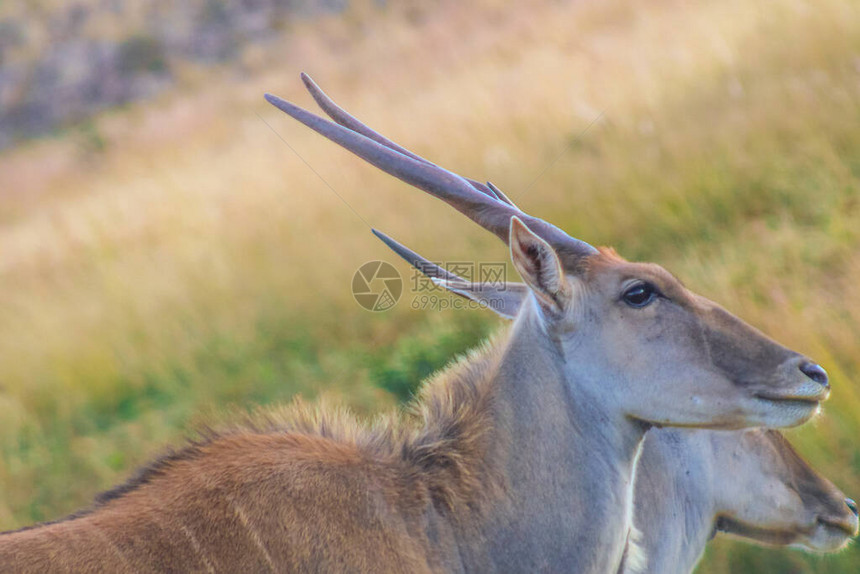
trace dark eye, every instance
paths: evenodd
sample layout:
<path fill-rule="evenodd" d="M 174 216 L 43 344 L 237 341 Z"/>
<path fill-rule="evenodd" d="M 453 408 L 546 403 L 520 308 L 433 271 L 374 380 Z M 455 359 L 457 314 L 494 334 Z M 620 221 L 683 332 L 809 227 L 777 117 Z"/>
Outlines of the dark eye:
<path fill-rule="evenodd" d="M 622 296 L 625 303 L 630 306 L 636 308 L 642 308 L 653 302 L 659 294 L 653 285 L 646 283 L 636 283 L 625 291 Z"/>

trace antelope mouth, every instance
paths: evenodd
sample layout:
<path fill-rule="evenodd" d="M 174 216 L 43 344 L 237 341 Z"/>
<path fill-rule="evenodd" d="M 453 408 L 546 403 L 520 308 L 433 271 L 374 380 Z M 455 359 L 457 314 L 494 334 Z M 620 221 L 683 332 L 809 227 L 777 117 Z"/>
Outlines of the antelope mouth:
<path fill-rule="evenodd" d="M 722 532 L 734 536 L 751 539 L 767 545 L 780 546 L 790 545 L 797 542 L 800 535 L 796 530 L 789 527 L 775 528 L 756 526 L 752 524 L 748 524 L 742 521 L 723 516 L 719 518 L 716 524 L 715 532 Z"/>
<path fill-rule="evenodd" d="M 858 526 L 857 521 L 849 521 L 819 517 L 816 522 L 830 533 L 843 536 L 847 538 L 852 538 L 858 535 Z"/>
<path fill-rule="evenodd" d="M 819 406 L 821 402 L 827 398 L 828 393 L 823 393 L 815 396 L 793 395 L 783 395 L 774 393 L 762 392 L 756 392 L 753 396 L 760 400 L 785 406 L 809 408 L 814 408 Z"/>
<path fill-rule="evenodd" d="M 858 532 L 857 521 L 846 520 L 837 518 L 819 517 L 816 520 L 816 527 L 812 534 L 808 536 L 803 540 L 800 540 L 798 545 L 814 552 L 833 552 L 845 547 Z"/>

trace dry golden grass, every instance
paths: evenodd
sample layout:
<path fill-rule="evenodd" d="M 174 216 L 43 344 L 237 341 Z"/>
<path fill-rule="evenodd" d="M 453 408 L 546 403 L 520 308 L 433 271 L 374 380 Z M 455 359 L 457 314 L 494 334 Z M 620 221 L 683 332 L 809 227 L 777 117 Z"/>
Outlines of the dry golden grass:
<path fill-rule="evenodd" d="M 817 357 L 833 375 L 834 396 L 823 418 L 790 435 L 794 443 L 848 493 L 860 493 L 860 388 L 858 384 L 860 321 L 860 131 L 857 127 L 860 104 L 860 6 L 848 0 L 698 3 L 530 3 L 527 9 L 487 0 L 465 6 L 454 2 L 376 10 L 368 7 L 292 30 L 277 47 L 249 56 L 244 72 L 186 73 L 184 90 L 97 118 L 94 130 L 104 147 L 89 145 L 94 133 L 72 131 L 61 138 L 35 142 L 0 156 L 0 455 L 0 529 L 73 511 L 201 420 L 225 412 L 323 391 L 366 411 L 394 404 L 392 397 L 374 385 L 374 370 L 391 349 L 407 358 L 441 336 L 452 350 L 472 341 L 495 323 L 481 315 L 421 314 L 404 306 L 371 316 L 352 302 L 349 287 L 354 269 L 369 259 L 393 259 L 328 185 L 365 220 L 434 258 L 501 260 L 502 247 L 432 200 L 389 179 L 266 106 L 261 93 L 268 91 L 309 106 L 297 76 L 304 69 L 346 107 L 383 133 L 453 170 L 500 184 L 522 207 L 596 243 L 614 244 L 628 257 L 662 262 L 695 288 L 789 345 Z M 856 572 L 860 557 L 856 546 L 834 558 L 814 559 L 789 551 L 762 551 L 719 541 L 698 572 Z M 405 360 L 438 367 L 438 356 Z"/>

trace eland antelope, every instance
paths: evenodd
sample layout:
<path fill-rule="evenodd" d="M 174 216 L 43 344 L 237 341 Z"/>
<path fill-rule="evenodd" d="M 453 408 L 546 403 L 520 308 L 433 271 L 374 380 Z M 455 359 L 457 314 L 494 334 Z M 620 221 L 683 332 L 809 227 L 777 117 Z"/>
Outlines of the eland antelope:
<path fill-rule="evenodd" d="M 272 571 L 293 572 L 541 572 L 614 573 L 621 560 L 631 519 L 633 471 L 646 432 L 653 424 L 708 428 L 785 427 L 802 424 L 815 415 L 830 392 L 825 371 L 811 360 L 776 343 L 714 303 L 691 292 L 659 265 L 627 262 L 610 249 L 598 249 L 517 208 L 494 188 L 453 174 L 390 142 L 340 109 L 305 76 L 306 85 L 333 123 L 278 98 L 265 96 L 276 107 L 383 170 L 449 203 L 508 244 L 513 263 L 529 290 L 509 332 L 426 386 L 407 419 L 388 418 L 368 429 L 331 412 L 306 413 L 295 407 L 288 422 L 217 435 L 157 461 L 128 483 L 98 498 L 91 508 L 60 521 L 0 535 L 0 564 L 14 572 Z"/>
<path fill-rule="evenodd" d="M 693 571 L 709 540 L 720 531 L 762 544 L 782 546 L 791 545 L 817 552 L 832 552 L 843 548 L 858 532 L 857 506 L 829 481 L 809 466 L 778 431 L 758 429 L 739 431 L 712 431 L 685 429 L 652 429 L 646 438 L 636 472 L 633 521 L 635 546 L 619 573 L 652 572 L 666 574 L 687 574 Z"/>
<path fill-rule="evenodd" d="M 858 532 L 858 509 L 856 504 L 810 466 L 777 430 L 749 429 L 737 431 L 655 428 L 647 433 L 635 472 L 633 517 L 626 550 L 618 574 L 653 572 L 663 574 L 683 574 L 692 572 L 703 553 L 707 542 L 719 531 L 767 545 L 794 546 L 817 552 L 833 552 L 845 547 Z M 439 285 L 461 296 L 485 303 L 487 308 L 506 318 L 515 317 L 528 295 L 528 287 L 522 283 L 488 284 L 471 282 L 430 261 L 383 234 L 376 233 L 388 246 Z"/>

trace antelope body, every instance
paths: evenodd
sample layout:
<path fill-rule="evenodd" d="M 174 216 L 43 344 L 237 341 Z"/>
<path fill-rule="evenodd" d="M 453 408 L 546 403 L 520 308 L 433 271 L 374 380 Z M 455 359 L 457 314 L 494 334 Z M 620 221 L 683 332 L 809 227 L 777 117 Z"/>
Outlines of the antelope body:
<path fill-rule="evenodd" d="M 518 209 L 496 188 L 457 176 L 401 148 L 344 113 L 306 77 L 306 86 L 335 124 L 270 95 L 267 99 L 288 114 L 385 171 L 440 198 L 504 240 L 529 291 L 507 336 L 433 385 L 418 403 L 416 421 L 383 423 L 376 431 L 342 430 L 324 414 L 316 425 L 305 420 L 266 432 L 244 432 L 212 440 L 163 461 L 83 515 L 53 524 L 0 536 L 0 563 L 22 572 L 126 570 L 193 571 L 370 572 L 542 572 L 615 573 L 621 561 L 631 520 L 633 473 L 646 431 L 654 424 L 710 428 L 785 427 L 803 423 L 816 414 L 830 390 L 823 369 L 801 355 L 784 348 L 707 299 L 690 292 L 659 265 L 627 262 L 610 250 L 597 249 Z"/>
<path fill-rule="evenodd" d="M 631 574 L 642 571 L 666 574 L 687 574 L 693 571 L 709 540 L 718 532 L 724 532 L 763 544 L 783 546 L 792 545 L 816 552 L 830 552 L 843 548 L 858 531 L 857 506 L 825 478 L 813 470 L 778 432 L 759 429 L 729 432 L 670 429 L 652 429 L 646 438 L 636 473 L 633 519 L 635 546 L 620 572 Z M 647 561 L 647 569 L 639 569 L 637 552 Z"/>

